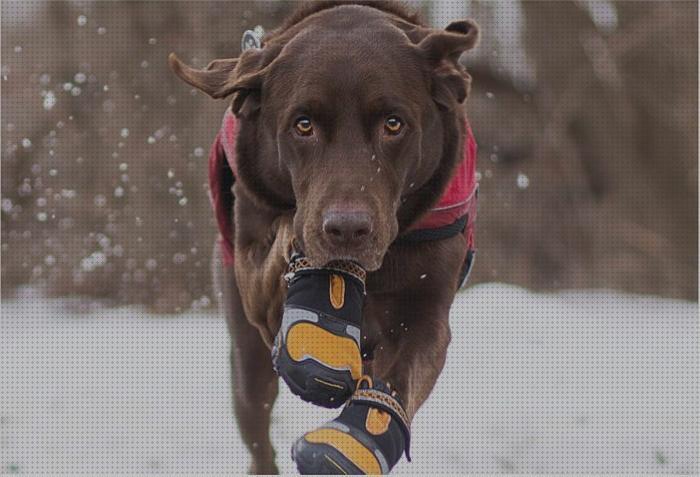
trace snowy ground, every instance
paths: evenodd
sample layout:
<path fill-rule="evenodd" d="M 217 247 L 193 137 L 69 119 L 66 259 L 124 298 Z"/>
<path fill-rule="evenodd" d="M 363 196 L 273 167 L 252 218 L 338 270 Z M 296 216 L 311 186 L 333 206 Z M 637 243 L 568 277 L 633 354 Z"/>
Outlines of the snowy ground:
<path fill-rule="evenodd" d="M 540 295 L 502 285 L 484 285 L 461 294 L 452 311 L 453 338 L 447 364 L 432 396 L 418 415 L 413 426 L 413 463 L 400 463 L 396 473 L 491 472 L 651 472 L 698 473 L 698 304 L 597 292 Z M 223 321 L 213 314 L 193 313 L 173 317 L 151 316 L 132 308 L 106 309 L 78 312 L 71 301 L 43 299 L 32 294 L 2 304 L 0 336 L 0 472 L 58 473 L 137 472 L 245 472 L 249 460 L 232 421 L 227 360 L 227 336 Z M 293 472 L 288 448 L 300 434 L 337 414 L 301 402 L 283 389 L 275 409 L 272 433 L 282 471 Z"/>

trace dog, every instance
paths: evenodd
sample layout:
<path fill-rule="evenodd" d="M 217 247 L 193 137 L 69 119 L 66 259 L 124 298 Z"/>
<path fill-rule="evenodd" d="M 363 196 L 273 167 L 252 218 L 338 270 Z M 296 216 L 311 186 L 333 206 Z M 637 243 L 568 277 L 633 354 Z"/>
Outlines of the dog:
<path fill-rule="evenodd" d="M 192 69 L 171 53 L 169 64 L 180 78 L 214 98 L 233 98 L 210 157 L 210 187 L 221 235 L 214 254 L 214 278 L 231 337 L 231 363 L 235 413 L 243 439 L 252 455 L 251 473 L 276 474 L 275 453 L 269 437 L 270 412 L 278 391 L 278 379 L 270 363 L 270 352 L 280 326 L 287 286 L 284 280 L 293 246 L 302 250 L 310 262 L 320 265 L 336 260 L 349 260 L 367 270 L 362 320 L 363 373 L 385 381 L 400 399 L 408 425 L 429 395 L 443 367 L 451 337 L 448 316 L 455 295 L 469 271 L 474 255 L 473 226 L 476 213 L 475 144 L 464 108 L 472 79 L 459 62 L 460 55 L 476 46 L 480 30 L 473 20 L 457 20 L 443 29 L 431 29 L 403 5 L 391 2 L 323 2 L 302 5 L 275 30 L 265 36 L 259 48 L 246 49 L 238 58 L 215 60 L 205 69 Z M 361 465 L 316 468 L 352 473 L 367 471 Z"/>

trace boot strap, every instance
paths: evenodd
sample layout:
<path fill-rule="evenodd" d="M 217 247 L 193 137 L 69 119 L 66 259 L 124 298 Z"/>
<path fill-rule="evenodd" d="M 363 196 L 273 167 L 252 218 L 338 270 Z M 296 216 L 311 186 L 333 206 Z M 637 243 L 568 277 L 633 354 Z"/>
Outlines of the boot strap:
<path fill-rule="evenodd" d="M 405 451 L 408 462 L 410 459 L 410 425 L 408 417 L 401 403 L 393 396 L 385 392 L 370 388 L 366 389 L 358 388 L 347 403 L 348 406 L 354 404 L 366 404 L 367 406 L 379 409 L 388 413 L 396 420 L 403 434 L 405 443 Z"/>
<path fill-rule="evenodd" d="M 359 265 L 351 261 L 344 261 L 339 260 L 330 262 L 323 267 L 314 267 L 308 258 L 297 253 L 294 253 L 290 260 L 285 278 L 289 283 L 297 273 L 304 271 L 315 271 L 320 270 L 329 271 L 333 271 L 346 274 L 351 276 L 357 280 L 362 284 L 363 290 L 366 279 L 366 271 Z"/>

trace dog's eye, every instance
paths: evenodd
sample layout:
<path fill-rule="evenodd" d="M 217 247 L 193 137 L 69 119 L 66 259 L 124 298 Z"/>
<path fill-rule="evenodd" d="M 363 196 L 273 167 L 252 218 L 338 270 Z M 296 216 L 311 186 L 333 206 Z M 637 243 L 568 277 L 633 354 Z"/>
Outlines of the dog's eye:
<path fill-rule="evenodd" d="M 311 120 L 307 117 L 303 116 L 296 119 L 295 128 L 298 134 L 305 136 L 310 136 L 313 132 L 313 128 Z"/>
<path fill-rule="evenodd" d="M 386 118 L 384 126 L 386 132 L 390 135 L 397 135 L 401 130 L 403 126 L 403 122 L 399 117 L 395 116 L 390 116 Z"/>

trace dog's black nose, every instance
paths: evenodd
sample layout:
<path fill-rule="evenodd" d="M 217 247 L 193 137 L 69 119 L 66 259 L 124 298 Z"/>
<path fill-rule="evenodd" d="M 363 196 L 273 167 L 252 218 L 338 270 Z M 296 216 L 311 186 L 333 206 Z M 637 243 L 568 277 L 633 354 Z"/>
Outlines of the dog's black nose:
<path fill-rule="evenodd" d="M 358 245 L 368 238 L 372 231 L 372 219 L 369 213 L 363 210 L 343 210 L 331 209 L 323 213 L 323 231 L 329 239 L 335 243 L 345 245 Z"/>

